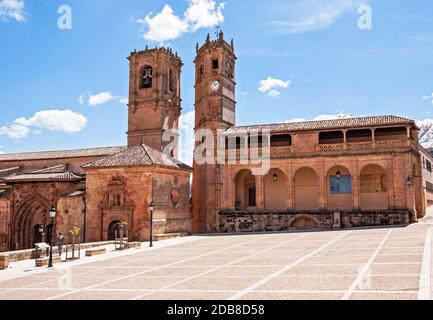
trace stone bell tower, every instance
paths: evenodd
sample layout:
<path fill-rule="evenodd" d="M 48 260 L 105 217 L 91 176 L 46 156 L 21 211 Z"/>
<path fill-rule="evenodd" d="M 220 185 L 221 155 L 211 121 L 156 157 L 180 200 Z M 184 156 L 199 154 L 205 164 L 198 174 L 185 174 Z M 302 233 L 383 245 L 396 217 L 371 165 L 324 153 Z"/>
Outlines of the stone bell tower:
<path fill-rule="evenodd" d="M 129 97 L 128 114 L 128 145 L 129 147 L 142 143 L 161 151 L 176 137 L 178 130 L 178 123 L 181 112 L 180 81 L 181 69 L 183 65 L 181 59 L 169 48 L 159 48 L 151 49 L 147 48 L 142 51 L 136 51 L 132 52 L 128 59 L 130 63 Z M 172 156 L 177 157 L 177 148 L 172 148 L 170 152 Z M 168 130 L 170 133 L 168 138 L 166 137 Z"/>
<path fill-rule="evenodd" d="M 235 65 L 236 59 L 233 40 L 229 43 L 224 40 L 224 33 L 220 31 L 216 40 L 211 41 L 209 33 L 204 44 L 196 47 L 197 55 L 194 61 L 195 65 L 195 123 L 196 139 L 204 141 L 209 137 L 200 137 L 201 128 L 213 133 L 214 145 L 214 150 L 206 150 L 206 153 L 213 153 L 216 160 L 217 135 L 217 131 L 226 130 L 235 125 L 235 109 L 236 105 L 235 96 Z M 193 189 L 193 229 L 197 232 L 213 232 L 218 231 L 218 214 L 222 197 L 221 191 L 224 166 L 216 163 L 199 164 L 194 160 Z M 196 140 L 196 151 L 200 142 Z"/>

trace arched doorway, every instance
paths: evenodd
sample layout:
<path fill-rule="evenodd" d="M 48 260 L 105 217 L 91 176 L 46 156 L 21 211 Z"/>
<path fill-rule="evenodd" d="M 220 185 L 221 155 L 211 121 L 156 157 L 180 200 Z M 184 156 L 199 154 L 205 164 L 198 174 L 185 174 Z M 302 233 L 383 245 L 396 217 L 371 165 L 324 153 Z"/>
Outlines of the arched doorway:
<path fill-rule="evenodd" d="M 13 224 L 13 230 L 12 237 L 13 235 L 12 250 L 19 250 L 34 248 L 35 243 L 49 240 L 48 235 L 49 230 L 46 226 L 45 232 L 46 238 L 43 239 L 39 231 L 39 225 L 47 226 L 52 221 L 49 217 L 49 209 L 50 207 L 45 199 L 34 196 L 22 202 L 18 207 Z"/>
<path fill-rule="evenodd" d="M 327 209 L 334 210 L 349 210 L 353 209 L 352 183 L 352 179 L 351 174 L 349 170 L 343 166 L 336 166 L 328 170 L 327 175 Z"/>
<path fill-rule="evenodd" d="M 298 170 L 295 175 L 295 206 L 296 210 L 319 210 L 319 179 L 316 173 L 313 169 L 308 167 L 305 167 Z"/>
<path fill-rule="evenodd" d="M 116 231 L 120 230 L 119 229 L 119 225 L 122 223 L 119 221 L 114 221 L 109 224 L 108 233 L 108 240 L 111 241 L 115 240 L 116 236 Z"/>
<path fill-rule="evenodd" d="M 317 229 L 319 228 L 319 224 L 316 219 L 310 216 L 300 216 L 296 218 L 295 218 L 290 225 L 290 229 L 291 228 L 299 230 L 308 230 Z"/>
<path fill-rule="evenodd" d="M 244 210 L 256 207 L 256 191 L 255 176 L 253 176 L 250 170 L 242 170 L 236 175 L 235 182 L 235 189 L 236 195 L 235 206 L 237 210 Z"/>
<path fill-rule="evenodd" d="M 288 208 L 287 201 L 287 179 L 285 174 L 279 169 L 271 169 L 268 174 L 264 178 L 265 207 L 266 210 L 285 210 Z"/>
<path fill-rule="evenodd" d="M 42 225 L 37 224 L 37 225 L 34 226 L 34 238 L 33 242 L 34 244 L 39 243 L 41 243 L 43 239 L 43 233 L 41 233 L 41 231 Z"/>
<path fill-rule="evenodd" d="M 379 210 L 388 209 L 387 177 L 384 169 L 378 165 L 372 164 L 373 165 L 368 165 L 362 169 L 360 177 L 361 210 Z"/>

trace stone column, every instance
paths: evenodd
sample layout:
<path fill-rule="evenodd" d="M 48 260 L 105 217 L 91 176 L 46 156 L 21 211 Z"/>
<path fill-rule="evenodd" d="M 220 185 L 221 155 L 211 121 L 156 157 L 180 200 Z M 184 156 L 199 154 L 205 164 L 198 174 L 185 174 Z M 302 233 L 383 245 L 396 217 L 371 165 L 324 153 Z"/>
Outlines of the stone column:
<path fill-rule="evenodd" d="M 259 210 L 263 210 L 264 208 L 265 201 L 264 192 L 264 178 L 265 177 L 257 175 L 259 176 L 255 176 L 256 186 L 256 208 Z"/>
<path fill-rule="evenodd" d="M 410 146 L 411 144 L 411 127 L 407 127 L 407 145 Z"/>
<path fill-rule="evenodd" d="M 294 180 L 292 166 L 292 161 L 289 162 L 291 163 L 287 166 L 286 170 L 287 184 L 286 194 L 287 200 L 287 206 L 289 210 L 294 210 Z"/>
<path fill-rule="evenodd" d="M 361 206 L 360 195 L 360 179 L 359 164 L 357 160 L 356 159 L 352 172 L 352 184 L 353 202 L 353 206 L 354 210 L 360 210 Z"/>
<path fill-rule="evenodd" d="M 324 169 L 324 162 L 322 159 L 322 161 L 319 171 L 318 169 L 319 189 L 319 209 L 326 209 L 327 204 L 326 203 L 326 173 Z"/>

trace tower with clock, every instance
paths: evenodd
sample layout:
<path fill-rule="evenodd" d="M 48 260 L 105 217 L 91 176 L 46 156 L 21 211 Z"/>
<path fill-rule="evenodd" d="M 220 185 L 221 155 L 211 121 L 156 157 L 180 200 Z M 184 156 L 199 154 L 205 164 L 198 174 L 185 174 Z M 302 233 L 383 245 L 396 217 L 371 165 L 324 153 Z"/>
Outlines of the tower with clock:
<path fill-rule="evenodd" d="M 224 40 L 224 33 L 219 31 L 216 40 L 211 40 L 209 33 L 202 47 L 196 46 L 197 55 L 194 61 L 196 73 L 195 82 L 195 132 L 203 132 L 199 129 L 206 129 L 213 133 L 214 144 L 214 150 L 205 150 L 216 155 L 217 135 L 217 130 L 227 130 L 235 125 L 235 110 L 236 106 L 235 95 L 235 65 L 236 59 L 233 40 L 229 43 Z M 220 203 L 220 193 L 224 166 L 214 163 L 198 164 L 195 160 L 193 179 L 193 227 L 196 232 L 211 232 L 218 231 L 218 210 Z M 201 139 L 196 134 L 196 146 L 200 144 Z"/>

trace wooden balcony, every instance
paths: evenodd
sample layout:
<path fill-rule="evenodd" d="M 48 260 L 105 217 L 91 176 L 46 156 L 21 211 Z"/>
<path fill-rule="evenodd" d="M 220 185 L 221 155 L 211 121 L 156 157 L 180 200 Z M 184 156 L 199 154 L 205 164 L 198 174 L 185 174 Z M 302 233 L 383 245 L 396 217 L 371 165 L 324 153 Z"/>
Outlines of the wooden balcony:
<path fill-rule="evenodd" d="M 409 140 L 386 140 L 384 141 L 355 142 L 338 144 L 322 144 L 316 146 L 316 153 L 333 153 L 356 152 L 364 153 L 371 151 L 403 151 L 412 148 L 416 148 L 413 142 Z M 270 159 L 283 159 L 292 157 L 296 155 L 301 155 L 301 152 L 295 152 L 295 146 L 283 146 L 281 147 L 271 147 L 254 149 L 230 150 L 226 152 L 226 159 L 229 160 L 229 155 L 234 152 L 237 161 L 246 161 L 257 158 L 264 158 L 267 151 L 270 155 Z"/>
<path fill-rule="evenodd" d="M 318 146 L 319 152 L 341 152 L 348 151 L 353 152 L 377 151 L 384 151 L 403 150 L 409 148 L 414 144 L 409 140 L 385 140 L 383 141 L 375 141 L 359 142 L 355 142 L 339 144 L 323 144 Z"/>

